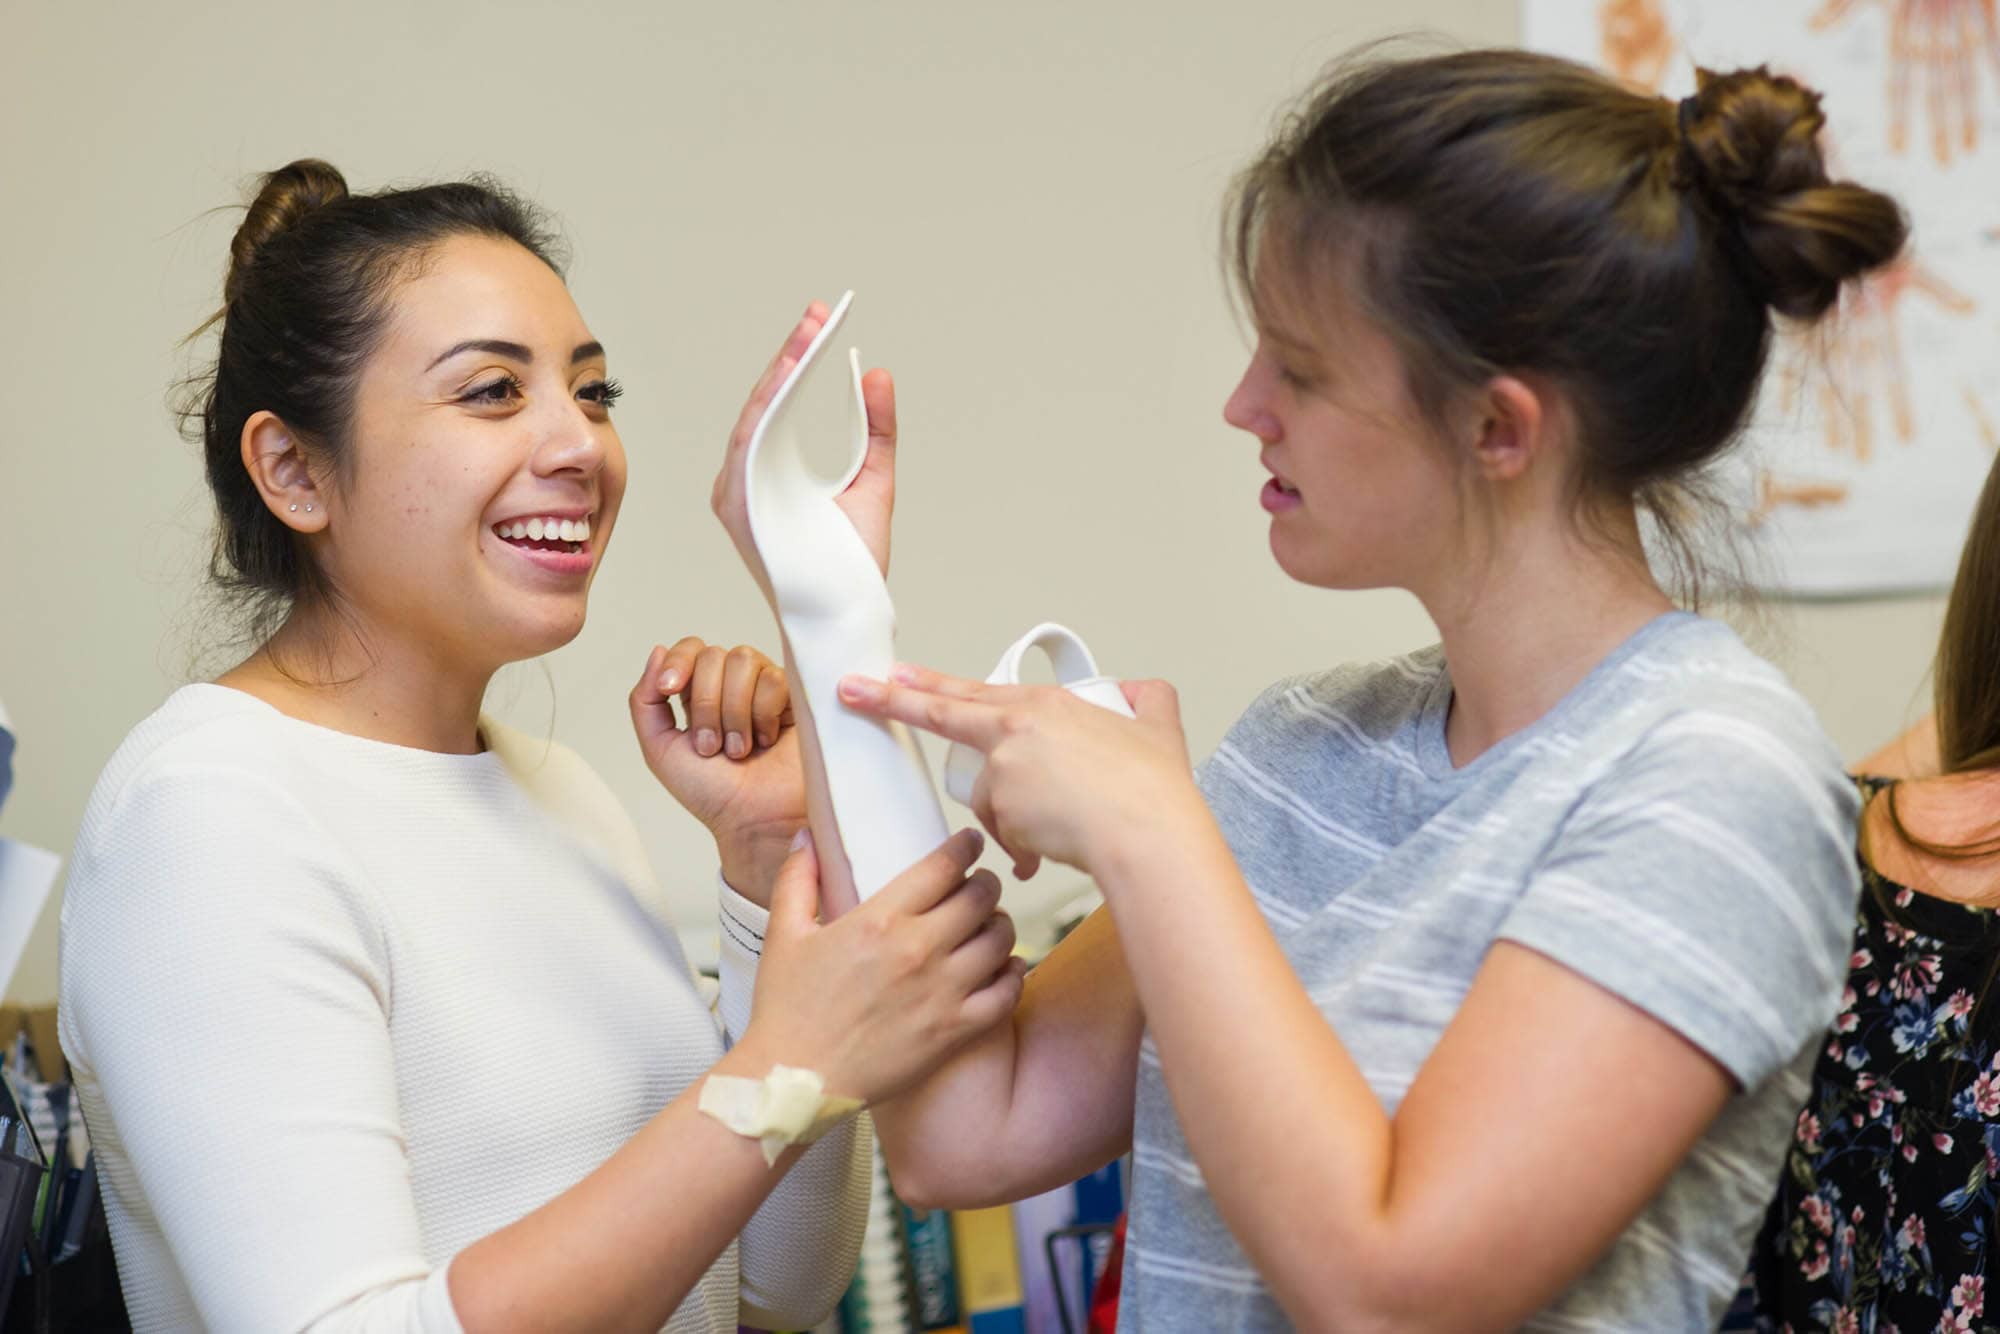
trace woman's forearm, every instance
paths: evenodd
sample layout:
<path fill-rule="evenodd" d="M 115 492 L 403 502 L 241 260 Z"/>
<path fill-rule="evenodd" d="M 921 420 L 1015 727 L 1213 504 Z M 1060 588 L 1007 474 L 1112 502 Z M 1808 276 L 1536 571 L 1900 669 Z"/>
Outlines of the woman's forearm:
<path fill-rule="evenodd" d="M 732 1240 L 739 1234 L 802 1150 L 794 1147 L 768 1166 L 757 1141 L 736 1134 L 698 1110 L 699 1080 L 670 1103 L 593 1173 L 540 1208 L 465 1248 L 451 1261 L 451 1298 L 466 1334 L 531 1328 L 540 1331 L 658 1330 Z M 754 1038 L 724 1055 L 712 1072 L 757 1079 L 768 1073 L 774 1060 L 754 1049 Z"/>
<path fill-rule="evenodd" d="M 1730 1076 L 1714 1059 L 1657 1019 L 1534 950 L 1498 941 L 1392 1118 L 1268 929 L 1220 833 L 1188 820 L 1122 843 L 1093 864 L 1118 922 L 1176 1116 L 1218 1212 L 1281 1304 L 1300 1327 L 1398 1330 L 1511 1328 L 1571 1283 L 1654 1197 L 1731 1095 Z"/>
<path fill-rule="evenodd" d="M 1317 1324 L 1319 1277 L 1346 1258 L 1359 1271 L 1370 1267 L 1364 1257 L 1379 1253 L 1393 1150 L 1391 1123 L 1366 1079 L 1312 1002 L 1256 907 L 1224 840 L 1203 807 L 1162 837 L 1156 829 L 1122 840 L 1095 868 L 1117 926 L 1183 1133 L 1220 1212 L 1289 1312 L 1304 1324 Z"/>

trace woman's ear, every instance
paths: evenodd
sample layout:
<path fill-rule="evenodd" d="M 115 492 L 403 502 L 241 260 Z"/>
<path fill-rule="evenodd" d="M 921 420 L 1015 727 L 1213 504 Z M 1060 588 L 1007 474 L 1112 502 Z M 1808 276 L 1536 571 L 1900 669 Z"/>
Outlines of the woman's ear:
<path fill-rule="evenodd" d="M 1501 374 L 1488 382 L 1475 402 L 1477 418 L 1473 457 L 1480 476 L 1491 482 L 1511 481 L 1526 475 L 1537 459 L 1551 451 L 1550 426 L 1553 414 L 1545 392 L 1519 377 Z"/>
<path fill-rule="evenodd" d="M 285 525 L 301 533 L 319 533 L 327 523 L 325 508 L 293 431 L 269 410 L 259 410 L 246 420 L 241 433 L 240 452 L 245 469 L 271 512 Z"/>

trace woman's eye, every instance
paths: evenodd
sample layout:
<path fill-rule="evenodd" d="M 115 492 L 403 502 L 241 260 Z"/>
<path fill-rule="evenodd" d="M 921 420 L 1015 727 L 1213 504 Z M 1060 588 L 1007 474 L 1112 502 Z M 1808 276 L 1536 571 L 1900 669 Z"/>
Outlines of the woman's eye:
<path fill-rule="evenodd" d="M 624 393 L 622 386 L 615 380 L 608 379 L 583 385 L 577 392 L 577 396 L 584 401 L 594 403 L 607 410 L 611 409 Z"/>
<path fill-rule="evenodd" d="M 482 404 L 494 404 L 508 402 L 519 395 L 521 388 L 520 382 L 512 376 L 505 376 L 473 388 L 461 397 L 461 401 Z"/>

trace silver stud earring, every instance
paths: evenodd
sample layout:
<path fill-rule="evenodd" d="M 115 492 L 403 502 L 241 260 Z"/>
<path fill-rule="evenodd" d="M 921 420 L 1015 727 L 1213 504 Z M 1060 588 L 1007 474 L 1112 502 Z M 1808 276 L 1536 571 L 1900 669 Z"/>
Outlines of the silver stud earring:
<path fill-rule="evenodd" d="M 305 507 L 307 513 L 313 512 L 313 506 L 309 504 Z"/>
<path fill-rule="evenodd" d="M 298 512 L 299 507 L 295 502 L 288 507 L 291 512 Z"/>

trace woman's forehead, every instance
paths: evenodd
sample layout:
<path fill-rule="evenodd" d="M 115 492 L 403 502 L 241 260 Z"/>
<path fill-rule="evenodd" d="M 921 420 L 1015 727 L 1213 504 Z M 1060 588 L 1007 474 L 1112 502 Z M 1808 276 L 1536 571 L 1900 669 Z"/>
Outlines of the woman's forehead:
<path fill-rule="evenodd" d="M 587 328 L 565 284 L 541 259 L 511 240 L 479 236 L 451 237 L 433 249 L 396 289 L 386 343 L 394 342 L 398 350 L 419 353 L 433 342 L 445 347 L 470 338 L 511 342 L 532 348 L 559 347 L 564 351 L 588 339 Z"/>

